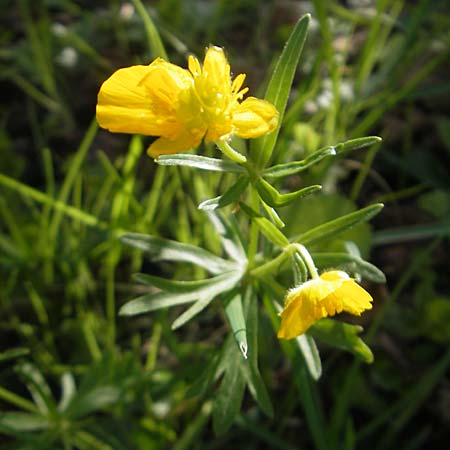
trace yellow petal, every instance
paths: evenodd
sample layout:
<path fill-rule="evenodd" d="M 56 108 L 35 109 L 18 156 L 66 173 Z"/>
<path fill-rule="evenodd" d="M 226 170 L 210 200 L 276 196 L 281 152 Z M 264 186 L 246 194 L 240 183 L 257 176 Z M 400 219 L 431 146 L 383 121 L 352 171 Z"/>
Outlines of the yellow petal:
<path fill-rule="evenodd" d="M 291 339 L 303 333 L 316 321 L 326 316 L 327 312 L 320 302 L 335 290 L 335 286 L 331 283 L 324 282 L 319 279 L 315 280 L 311 280 L 288 292 L 284 309 L 280 314 L 282 318 L 281 325 L 278 334 L 278 338 Z"/>
<path fill-rule="evenodd" d="M 292 339 L 304 333 L 317 319 L 314 315 L 314 312 L 308 303 L 308 299 L 301 296 L 299 296 L 291 303 L 289 307 L 285 308 L 282 313 L 282 321 L 277 336 L 283 339 Z"/>
<path fill-rule="evenodd" d="M 159 113 L 167 111 L 173 111 L 176 107 L 176 102 L 181 92 L 189 89 L 193 85 L 193 80 L 189 71 L 166 61 L 158 57 L 154 62 L 151 63 L 147 72 L 140 82 L 141 85 L 147 89 L 150 98 L 152 102 L 152 107 L 158 110 Z"/>
<path fill-rule="evenodd" d="M 336 314 L 343 310 L 355 315 L 360 315 L 364 310 L 373 308 L 371 304 L 373 300 L 369 293 L 360 286 L 343 271 L 329 271 L 321 274 L 320 278 L 325 281 L 332 282 L 335 284 L 335 289 L 333 293 L 323 300 L 324 306 L 331 309 L 336 308 Z"/>
<path fill-rule="evenodd" d="M 242 86 L 245 80 L 246 76 L 245 74 L 240 74 L 236 76 L 232 83 L 232 90 L 233 94 L 234 94 L 238 93 Z M 241 92 L 242 95 L 249 90 L 246 88 L 242 91 Z M 245 92 L 242 92 L 244 91 L 245 89 Z"/>
<path fill-rule="evenodd" d="M 231 92 L 231 88 L 230 67 L 222 48 L 214 46 L 212 46 L 207 49 L 203 65 L 203 77 L 208 80 L 208 86 L 215 86 L 221 92 L 224 88 L 230 92 Z"/>
<path fill-rule="evenodd" d="M 172 154 L 176 153 L 193 148 L 199 147 L 203 136 L 200 132 L 198 135 L 186 133 L 187 132 L 174 139 L 170 139 L 163 137 L 160 138 L 151 144 L 147 150 L 148 155 L 154 158 L 164 154 Z"/>
<path fill-rule="evenodd" d="M 113 132 L 134 133 L 173 138 L 182 132 L 183 124 L 177 120 L 175 107 L 178 98 L 183 91 L 189 89 L 192 84 L 192 77 L 188 71 L 158 58 L 148 66 L 133 66 L 116 71 L 101 87 L 98 97 L 97 112 L 97 119 L 100 126 Z"/>
<path fill-rule="evenodd" d="M 232 120 L 233 125 L 238 136 L 244 138 L 255 138 L 271 132 L 278 126 L 278 112 L 272 104 L 266 101 L 252 97 L 249 97 L 234 108 Z"/>
<path fill-rule="evenodd" d="M 209 143 L 210 142 L 216 142 L 221 139 L 225 139 L 233 130 L 232 124 L 230 119 L 224 114 L 221 121 L 216 121 L 209 124 L 207 133 L 205 137 L 205 142 Z"/>
<path fill-rule="evenodd" d="M 188 60 L 188 66 L 189 70 L 192 74 L 195 78 L 195 76 L 199 76 L 201 73 L 201 66 L 198 59 L 194 56 L 193 55 L 189 55 Z"/>
<path fill-rule="evenodd" d="M 349 275 L 345 272 L 343 271 L 335 270 L 333 271 L 329 271 L 323 272 L 320 276 L 321 279 L 325 281 L 332 281 L 330 282 L 339 281 L 343 281 L 350 280 L 350 279 Z"/>
<path fill-rule="evenodd" d="M 100 126 L 114 132 L 133 133 L 146 134 L 150 135 L 158 133 L 159 127 L 156 123 L 156 117 L 149 108 L 149 99 L 147 89 L 139 84 L 142 79 L 149 71 L 149 66 L 133 66 L 126 68 L 117 70 L 114 74 L 103 83 L 98 94 L 97 114 L 97 120 Z"/>
<path fill-rule="evenodd" d="M 365 310 L 372 309 L 372 303 L 373 299 L 370 294 L 353 280 L 348 280 L 342 284 L 342 286 L 333 294 L 342 298 L 343 310 L 354 315 L 359 315 Z"/>

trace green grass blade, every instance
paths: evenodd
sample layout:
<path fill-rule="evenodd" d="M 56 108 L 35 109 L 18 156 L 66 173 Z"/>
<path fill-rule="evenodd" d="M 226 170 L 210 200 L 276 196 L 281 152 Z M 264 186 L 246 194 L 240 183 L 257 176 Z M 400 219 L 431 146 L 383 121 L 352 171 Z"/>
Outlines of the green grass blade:
<path fill-rule="evenodd" d="M 152 58 L 160 57 L 168 61 L 168 57 L 160 36 L 156 27 L 153 21 L 141 0 L 132 0 L 132 2 L 136 8 L 137 11 L 143 20 L 148 42 L 148 44 L 151 54 Z"/>
<path fill-rule="evenodd" d="M 414 225 L 406 227 L 401 227 L 393 229 L 387 229 L 375 233 L 373 241 L 374 245 L 384 245 L 392 243 L 396 243 L 414 241 L 432 238 L 433 237 L 445 236 L 450 234 L 450 220 L 434 223 L 436 224 L 418 225 Z"/>

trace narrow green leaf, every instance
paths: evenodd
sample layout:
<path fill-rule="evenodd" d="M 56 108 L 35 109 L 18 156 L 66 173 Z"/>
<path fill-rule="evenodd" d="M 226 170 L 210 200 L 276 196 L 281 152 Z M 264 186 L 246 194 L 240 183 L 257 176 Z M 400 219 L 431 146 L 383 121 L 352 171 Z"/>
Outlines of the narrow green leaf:
<path fill-rule="evenodd" d="M 137 281 L 144 284 L 155 287 L 167 292 L 174 293 L 185 293 L 194 291 L 205 287 L 216 282 L 217 277 L 199 280 L 191 281 L 184 281 L 167 279 L 162 277 L 158 277 L 153 275 L 140 273 L 135 273 L 137 274 L 133 274 L 133 278 Z"/>
<path fill-rule="evenodd" d="M 26 348 L 21 347 L 17 347 L 17 348 L 8 349 L 8 350 L 0 352 L 0 362 L 2 362 L 11 359 L 15 359 L 25 355 L 29 354 L 30 350 Z"/>
<path fill-rule="evenodd" d="M 220 196 L 210 199 L 206 200 L 199 204 L 198 208 L 202 210 L 208 210 L 206 211 L 222 208 L 233 203 L 237 202 L 239 198 L 246 188 L 249 182 L 249 178 L 244 176 L 238 179 L 236 183 L 228 189 L 225 193 Z"/>
<path fill-rule="evenodd" d="M 175 241 L 144 234 L 134 233 L 121 235 L 121 240 L 125 243 L 139 249 L 149 253 L 153 261 L 168 260 L 178 262 L 188 262 L 204 268 L 213 274 L 217 274 L 232 270 L 236 266 L 231 262 L 227 261 L 201 248 L 189 244 L 185 244 Z"/>
<path fill-rule="evenodd" d="M 348 214 L 341 217 L 318 226 L 300 235 L 293 238 L 292 241 L 307 245 L 311 245 L 321 241 L 335 237 L 345 231 L 360 223 L 366 222 L 380 212 L 384 205 L 378 203 Z"/>
<path fill-rule="evenodd" d="M 367 363 L 372 363 L 374 358 L 371 350 L 358 335 L 363 329 L 361 326 L 348 324 L 332 319 L 321 319 L 312 326 L 308 331 L 308 333 L 317 339 L 322 341 L 331 346 L 351 352 L 359 359 Z"/>
<path fill-rule="evenodd" d="M 73 397 L 72 401 L 70 402 L 65 411 L 65 415 L 73 419 L 80 418 L 96 411 L 99 411 L 116 403 L 120 395 L 120 391 L 118 387 L 114 386 L 100 386 L 94 388 L 83 394 L 79 394 Z"/>
<path fill-rule="evenodd" d="M 314 152 L 306 158 L 304 160 L 275 165 L 263 171 L 264 176 L 270 178 L 278 178 L 283 177 L 297 173 L 302 171 L 318 163 L 328 156 L 336 155 L 335 147 L 329 146 L 320 149 Z"/>
<path fill-rule="evenodd" d="M 215 352 L 211 357 L 206 363 L 206 368 L 202 372 L 193 382 L 189 387 L 186 395 L 188 398 L 193 397 L 203 397 L 222 374 L 225 368 L 223 366 L 223 370 L 219 369 L 220 363 L 224 353 L 223 351 L 221 352 Z M 231 343 L 234 347 L 235 343 L 230 340 Z M 227 342 L 223 345 L 226 346 Z"/>
<path fill-rule="evenodd" d="M 322 409 L 318 401 L 318 393 L 308 373 L 303 356 L 295 342 L 281 340 L 280 344 L 284 352 L 289 359 L 292 365 L 292 376 L 300 398 L 308 425 L 314 442 L 315 448 L 319 450 L 324 450 L 328 448 L 326 437 L 323 432 L 326 428 L 326 424 Z M 263 297 L 264 304 L 268 313 L 275 332 L 279 329 L 279 318 L 277 314 L 277 309 L 274 304 L 274 299 L 280 296 L 279 290 L 283 296 L 284 289 L 279 286 L 277 282 L 268 276 L 264 281 L 265 288 L 267 288 Z"/>
<path fill-rule="evenodd" d="M 423 404 L 435 388 L 448 368 L 450 361 L 450 348 L 445 354 L 437 361 L 418 379 L 414 380 L 414 382 L 408 390 L 404 389 L 399 400 L 392 404 L 380 414 L 376 415 L 372 421 L 366 424 L 358 430 L 358 439 L 362 440 L 373 434 L 378 429 L 382 426 L 384 427 L 388 424 L 389 433 L 384 434 L 382 448 L 392 448 L 392 439 L 399 434 L 406 424 L 411 423 L 411 419 L 417 412 L 422 410 Z"/>
<path fill-rule="evenodd" d="M 226 362 L 226 371 L 214 400 L 213 411 L 213 429 L 216 435 L 222 435 L 226 433 L 231 426 L 235 418 L 240 411 L 245 387 L 245 380 L 241 368 L 241 362 L 242 356 L 238 351 L 236 347 L 232 347 L 234 348 Z"/>
<path fill-rule="evenodd" d="M 246 173 L 246 169 L 242 166 L 233 162 L 225 160 L 196 155 L 184 154 L 178 154 L 176 155 L 161 155 L 154 161 L 160 165 L 171 165 L 186 166 L 204 170 L 233 173 Z"/>
<path fill-rule="evenodd" d="M 284 194 L 279 193 L 275 188 L 262 178 L 258 178 L 254 183 L 257 190 L 263 201 L 272 207 L 281 207 L 286 206 L 294 201 L 302 198 L 318 191 L 322 188 L 320 185 L 314 185 L 292 192 Z"/>
<path fill-rule="evenodd" d="M 10 411 L 12 412 L 2 412 L 0 415 L 0 426 L 4 427 L 12 432 L 32 432 L 41 430 L 49 428 L 49 423 L 46 417 L 35 414 L 20 412 Z"/>
<path fill-rule="evenodd" d="M 61 397 L 60 401 L 58 405 L 58 411 L 64 411 L 68 406 L 74 397 L 76 393 L 76 387 L 74 378 L 71 373 L 64 373 L 61 378 Z"/>
<path fill-rule="evenodd" d="M 247 263 L 247 259 L 238 225 L 234 216 L 232 214 L 227 220 L 222 214 L 211 211 L 207 213 L 208 217 L 218 234 L 220 235 L 223 248 L 227 255 L 235 261 L 241 266 L 245 265 Z"/>
<path fill-rule="evenodd" d="M 197 292 L 178 294 L 161 292 L 154 294 L 147 294 L 136 298 L 124 304 L 119 310 L 119 315 L 126 316 L 131 316 L 161 309 L 193 302 L 199 298 L 198 290 Z"/>
<path fill-rule="evenodd" d="M 52 393 L 48 384 L 39 370 L 33 365 L 29 363 L 23 363 L 16 366 L 16 370 L 24 380 L 33 398 L 34 402 L 40 411 L 44 414 L 52 413 L 56 411 L 56 405 Z"/>
<path fill-rule="evenodd" d="M 198 443 L 201 438 L 202 432 L 209 422 L 209 417 L 212 412 L 213 405 L 211 400 L 207 400 L 202 406 L 198 413 L 191 417 L 188 424 L 181 435 L 177 437 L 172 450 L 185 450 L 198 448 Z"/>
<path fill-rule="evenodd" d="M 332 267 L 342 267 L 348 271 L 354 271 L 360 274 L 364 278 L 379 283 L 386 283 L 386 277 L 382 271 L 372 264 L 355 255 L 353 255 L 346 253 L 312 253 L 313 259 L 318 266 L 323 268 Z"/>
<path fill-rule="evenodd" d="M 282 248 L 289 245 L 289 241 L 285 235 L 271 222 L 267 219 L 261 216 L 245 203 L 241 202 L 240 203 L 241 208 L 251 217 L 252 221 L 256 223 L 262 234 L 273 243 L 278 246 Z"/>
<path fill-rule="evenodd" d="M 279 112 L 279 123 L 277 128 L 274 132 L 251 142 L 251 155 L 258 168 L 263 168 L 270 159 L 276 143 L 279 131 L 286 107 L 292 84 L 297 67 L 303 48 L 306 39 L 308 26 L 310 21 L 310 15 L 308 14 L 300 18 L 294 28 L 279 58 L 267 88 L 265 99 L 273 104 Z"/>
<path fill-rule="evenodd" d="M 313 338 L 307 334 L 303 334 L 296 338 L 296 342 L 298 343 L 299 347 L 305 361 L 305 363 L 309 373 L 313 379 L 317 381 L 321 377 L 322 373 L 322 366 L 320 356 L 315 342 Z"/>
<path fill-rule="evenodd" d="M 275 209 L 268 205 L 263 201 L 261 203 L 269 218 L 277 227 L 281 229 L 285 227 L 285 223 L 282 221 L 277 212 Z"/>
<path fill-rule="evenodd" d="M 450 220 L 444 220 L 444 221 L 432 224 L 409 226 L 383 230 L 375 233 L 374 236 L 374 245 L 384 245 L 394 243 L 414 241 L 436 237 L 450 235 Z"/>
<path fill-rule="evenodd" d="M 234 338 L 244 358 L 247 359 L 248 346 L 247 337 L 246 326 L 242 304 L 242 300 L 241 295 L 237 294 L 227 301 L 225 305 L 225 313 L 229 321 L 230 325 L 232 329 Z"/>
<path fill-rule="evenodd" d="M 214 298 L 213 296 L 205 296 L 196 301 L 194 304 L 178 317 L 172 324 L 171 329 L 175 330 L 179 328 L 189 321 L 198 314 L 209 305 Z"/>
<path fill-rule="evenodd" d="M 367 136 L 369 137 L 356 138 L 336 145 L 335 148 L 337 154 L 340 155 L 346 154 L 354 150 L 370 146 L 381 142 L 382 138 L 375 136 Z"/>
<path fill-rule="evenodd" d="M 224 273 L 211 279 L 211 282 L 200 288 L 186 293 L 168 293 L 164 292 L 148 294 L 139 297 L 130 301 L 121 307 L 119 311 L 119 315 L 134 315 L 169 307 L 193 302 L 203 298 L 212 298 L 233 288 L 242 276 L 242 271 L 233 271 Z"/>
<path fill-rule="evenodd" d="M 258 305 L 257 298 L 253 290 L 249 287 L 245 300 L 245 309 L 246 317 L 249 355 L 247 363 L 242 365 L 244 374 L 250 393 L 267 416 L 272 418 L 274 413 L 272 404 L 266 387 L 259 371 L 258 364 Z"/>
<path fill-rule="evenodd" d="M 289 241 L 285 235 L 271 222 L 267 219 L 263 217 L 255 218 L 253 220 L 257 225 L 263 235 L 273 243 L 279 247 L 283 248 L 289 245 Z"/>
<path fill-rule="evenodd" d="M 149 48 L 151 52 L 153 58 L 160 57 L 168 61 L 168 57 L 160 36 L 158 31 L 153 21 L 141 0 L 132 0 L 133 3 L 138 13 L 141 17 L 144 23 Z"/>

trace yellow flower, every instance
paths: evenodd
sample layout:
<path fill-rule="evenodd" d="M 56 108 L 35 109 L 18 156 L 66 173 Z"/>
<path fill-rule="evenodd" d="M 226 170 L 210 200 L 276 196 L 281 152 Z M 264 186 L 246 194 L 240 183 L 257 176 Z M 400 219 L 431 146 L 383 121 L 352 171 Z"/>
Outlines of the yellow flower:
<path fill-rule="evenodd" d="M 274 106 L 266 101 L 252 97 L 242 98 L 249 88 L 242 88 L 245 78 L 243 73 L 231 80 L 230 68 L 222 48 L 212 46 L 207 49 L 202 68 L 197 58 L 190 56 L 188 62 L 189 69 L 184 69 L 159 58 L 146 67 L 141 65 L 120 69 L 104 82 L 99 91 L 97 107 L 97 119 L 100 126 L 113 132 L 134 133 L 159 137 L 148 149 L 149 155 L 153 157 L 163 154 L 171 154 L 199 146 L 203 139 L 207 142 L 216 142 L 225 140 L 234 134 L 243 138 L 255 138 L 271 132 L 275 129 L 278 123 L 278 114 Z"/>
<path fill-rule="evenodd" d="M 284 308 L 280 313 L 282 320 L 278 334 L 278 338 L 289 339 L 296 337 L 306 332 L 309 327 L 316 321 L 327 316 L 332 316 L 343 311 L 359 316 L 364 310 L 372 308 L 372 297 L 343 271 L 329 271 L 321 274 L 319 278 L 312 279 L 289 291 L 286 298 Z"/>

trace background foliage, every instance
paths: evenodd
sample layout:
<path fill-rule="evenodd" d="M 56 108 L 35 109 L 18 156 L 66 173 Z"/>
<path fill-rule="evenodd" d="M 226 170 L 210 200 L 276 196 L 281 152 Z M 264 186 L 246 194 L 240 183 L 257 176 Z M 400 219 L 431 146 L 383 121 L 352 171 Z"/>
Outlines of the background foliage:
<path fill-rule="evenodd" d="M 0 446 L 6 449 L 186 449 L 253 448 L 390 449 L 444 448 L 449 436 L 450 293 L 448 279 L 450 214 L 449 186 L 450 128 L 448 93 L 450 13 L 444 0 L 319 1 L 213 1 L 105 2 L 101 5 L 65 0 L 3 2 L 0 20 L 0 80 L 2 99 L 0 110 L 0 308 L 1 312 L 0 395 Z M 118 67 L 151 61 L 158 45 L 145 13 L 146 7 L 160 33 L 172 62 L 185 66 L 190 51 L 201 56 L 208 43 L 224 46 L 235 73 L 246 72 L 252 92 L 262 92 L 273 64 L 298 17 L 310 11 L 313 18 L 274 161 L 303 159 L 317 148 L 366 135 L 383 136 L 382 144 L 343 156 L 336 165 L 322 164 L 304 174 L 307 183 L 322 182 L 325 193 L 284 209 L 290 235 L 301 233 L 320 223 L 374 202 L 385 202 L 385 209 L 371 224 L 350 230 L 350 239 L 387 274 L 387 285 L 367 285 L 375 299 L 375 309 L 361 320 L 376 358 L 372 365 L 362 365 L 354 356 L 324 347 L 323 375 L 316 384 L 288 345 L 281 346 L 274 336 L 268 314 L 259 314 L 259 365 L 274 407 L 274 419 L 265 416 L 246 393 L 243 409 L 228 432 L 216 437 L 211 424 L 212 405 L 206 363 L 216 357 L 229 331 L 219 305 L 207 310 L 179 331 L 169 329 L 178 311 L 166 310 L 137 317 L 117 317 L 117 309 L 144 289 L 130 275 L 138 271 L 186 279 L 200 276 L 199 269 L 166 263 L 153 265 L 139 252 L 118 241 L 120 231 L 142 232 L 200 245 L 219 255 L 219 241 L 197 205 L 220 187 L 223 192 L 231 181 L 215 174 L 192 176 L 192 169 L 157 166 L 143 152 L 150 140 L 98 131 L 93 117 L 99 84 Z M 339 239 L 316 251 L 342 248 L 345 239 Z M 293 178 L 288 188 L 293 190 L 304 180 Z"/>

